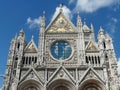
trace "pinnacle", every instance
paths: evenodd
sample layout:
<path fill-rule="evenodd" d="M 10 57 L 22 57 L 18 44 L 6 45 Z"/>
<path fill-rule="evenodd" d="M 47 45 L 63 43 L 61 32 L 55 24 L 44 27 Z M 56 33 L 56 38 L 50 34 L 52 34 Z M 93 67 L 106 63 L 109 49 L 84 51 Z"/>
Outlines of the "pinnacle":
<path fill-rule="evenodd" d="M 98 31 L 103 32 L 104 32 L 103 28 L 100 26 L 100 30 Z"/>
<path fill-rule="evenodd" d="M 19 31 L 22 33 L 24 33 L 24 29 L 23 28 Z"/>
<path fill-rule="evenodd" d="M 34 37 L 33 34 L 31 40 L 34 40 Z"/>
<path fill-rule="evenodd" d="M 43 11 L 43 18 L 45 18 L 45 13 L 47 12 Z"/>
<path fill-rule="evenodd" d="M 60 10 L 60 12 L 64 11 L 62 9 L 63 6 L 62 2 L 59 6 Z"/>

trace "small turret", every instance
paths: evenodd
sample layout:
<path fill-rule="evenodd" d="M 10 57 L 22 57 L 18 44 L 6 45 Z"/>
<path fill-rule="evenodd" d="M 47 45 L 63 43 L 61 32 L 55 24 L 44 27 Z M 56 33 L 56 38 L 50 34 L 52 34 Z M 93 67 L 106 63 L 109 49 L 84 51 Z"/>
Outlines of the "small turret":
<path fill-rule="evenodd" d="M 94 28 L 92 22 L 90 27 L 92 31 L 93 32 L 94 32 Z"/>
<path fill-rule="evenodd" d="M 105 38 L 104 37 L 104 31 L 102 27 L 100 27 L 98 35 L 98 40 L 101 39 Z"/>
<path fill-rule="evenodd" d="M 25 36 L 24 31 L 25 30 L 21 29 L 18 36 L 16 37 L 16 41 L 15 54 L 13 60 L 14 64 L 13 62 L 13 68 L 14 68 L 12 72 L 13 74 L 12 78 L 14 81 L 12 85 L 13 85 L 15 86 L 11 86 L 14 87 L 16 90 L 19 79 L 19 76 L 21 64 L 23 55 L 24 48 L 26 43 L 25 40 Z M 11 89 L 14 90 L 13 88 Z M 14 85 L 15 83 L 16 85 Z"/>
<path fill-rule="evenodd" d="M 86 22 L 84 22 L 83 29 L 85 31 L 89 31 L 90 29 L 86 24 Z"/>
<path fill-rule="evenodd" d="M 106 46 L 106 50 L 113 50 L 114 49 L 113 46 L 111 37 L 107 34 L 105 36 Z"/>
<path fill-rule="evenodd" d="M 46 25 L 45 22 L 46 20 L 45 15 L 45 11 L 43 11 L 43 15 L 41 20 L 40 23 L 41 30 L 43 28 L 44 29 Z"/>
<path fill-rule="evenodd" d="M 42 64 L 41 63 L 43 62 L 43 58 L 44 46 L 44 35 L 46 27 L 46 22 L 45 24 L 46 19 L 45 16 L 45 12 L 43 12 L 43 14 L 42 18 L 40 22 L 40 31 L 39 36 L 38 49 L 38 63 Z"/>
<path fill-rule="evenodd" d="M 23 37 L 24 35 L 24 30 L 22 28 L 19 33 L 19 36 Z"/>
<path fill-rule="evenodd" d="M 7 84 L 3 87 L 4 89 L 2 90 L 8 90 L 9 84 L 12 82 L 10 81 L 12 77 L 11 74 L 13 66 L 13 62 L 15 50 L 16 41 L 16 37 L 11 40 L 11 44 L 9 50 L 8 59 L 6 69 L 5 78 L 4 83 L 5 83 Z"/>
<path fill-rule="evenodd" d="M 95 40 L 94 29 L 92 22 L 90 27 L 91 33 L 91 38 L 94 42 Z"/>
<path fill-rule="evenodd" d="M 104 50 L 106 47 L 105 38 L 104 31 L 102 27 L 101 26 L 98 34 L 98 43 L 100 50 Z"/>

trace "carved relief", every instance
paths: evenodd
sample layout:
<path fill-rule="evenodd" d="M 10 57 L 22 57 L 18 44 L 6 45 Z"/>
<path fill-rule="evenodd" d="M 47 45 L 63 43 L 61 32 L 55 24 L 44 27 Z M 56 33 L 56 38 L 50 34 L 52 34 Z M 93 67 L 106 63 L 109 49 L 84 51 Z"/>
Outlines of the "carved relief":
<path fill-rule="evenodd" d="M 76 70 L 68 70 L 71 76 L 75 78 L 74 79 L 76 78 L 75 71 Z"/>
<path fill-rule="evenodd" d="M 53 75 L 54 71 L 55 70 L 49 70 L 48 73 L 48 77 L 51 77 Z"/>
<path fill-rule="evenodd" d="M 67 20 L 61 15 L 55 20 L 57 21 L 54 21 L 49 29 L 49 31 L 47 32 L 52 33 L 60 33 L 73 32 L 73 28 Z"/>
<path fill-rule="evenodd" d="M 62 70 L 59 72 L 59 76 L 62 77 L 64 76 L 64 71 Z"/>
<path fill-rule="evenodd" d="M 41 79 L 44 80 L 45 80 L 45 71 L 43 70 L 39 70 L 41 71 L 37 71 L 40 76 Z"/>

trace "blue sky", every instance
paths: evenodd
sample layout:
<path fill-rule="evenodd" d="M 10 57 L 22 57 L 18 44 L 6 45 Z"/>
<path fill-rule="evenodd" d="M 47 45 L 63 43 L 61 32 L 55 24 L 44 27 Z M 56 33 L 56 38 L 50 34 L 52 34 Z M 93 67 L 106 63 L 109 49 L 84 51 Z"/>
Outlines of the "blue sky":
<path fill-rule="evenodd" d="M 63 9 L 66 15 L 70 18 L 72 22 L 76 25 L 76 17 L 78 10 L 80 13 L 80 15 L 82 19 L 82 22 L 86 22 L 86 23 L 89 27 L 91 23 L 93 24 L 95 31 L 96 37 L 99 30 L 100 26 L 113 38 L 113 41 L 117 58 L 119 61 L 119 67 L 120 65 L 120 30 L 120 0 L 52 0 L 54 1 L 48 0 L 4 0 L 0 0 L 0 43 L 1 41 L 0 48 L 0 58 L 0 74 L 4 74 L 5 72 L 5 68 L 7 60 L 8 52 L 10 43 L 12 38 L 18 33 L 19 33 L 20 29 L 23 28 L 25 32 L 27 41 L 28 43 L 30 40 L 32 35 L 34 35 L 34 38 L 37 45 L 37 43 L 39 30 L 39 26 L 40 22 L 38 21 L 42 18 L 41 17 L 44 10 L 46 13 L 46 20 L 47 26 L 49 23 L 51 19 L 55 17 L 55 16 L 58 11 L 58 7 L 60 3 L 63 3 Z M 0 88 L 2 84 L 2 78 L 0 78 Z"/>

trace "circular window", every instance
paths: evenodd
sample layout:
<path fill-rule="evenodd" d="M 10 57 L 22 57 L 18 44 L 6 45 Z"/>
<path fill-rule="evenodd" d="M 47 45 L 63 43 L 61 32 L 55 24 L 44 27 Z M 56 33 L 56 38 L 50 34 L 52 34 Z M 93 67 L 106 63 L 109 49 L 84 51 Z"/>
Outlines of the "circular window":
<path fill-rule="evenodd" d="M 72 53 L 72 49 L 70 45 L 70 44 L 64 41 L 58 41 L 54 43 L 53 44 L 51 47 L 51 53 L 54 58 L 58 60 L 64 60 L 68 58 L 71 54 Z"/>

